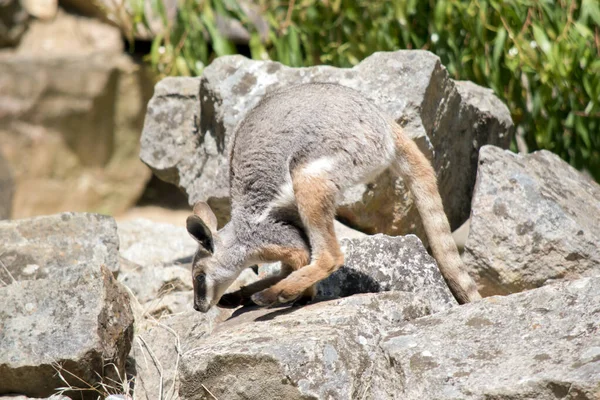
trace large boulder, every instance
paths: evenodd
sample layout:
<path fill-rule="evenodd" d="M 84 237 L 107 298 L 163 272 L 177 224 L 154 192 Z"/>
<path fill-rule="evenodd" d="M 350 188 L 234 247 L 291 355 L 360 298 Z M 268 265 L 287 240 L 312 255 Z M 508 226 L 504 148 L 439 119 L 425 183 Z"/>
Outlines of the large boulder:
<path fill-rule="evenodd" d="M 457 228 L 469 215 L 472 190 L 475 181 L 478 151 L 486 143 L 507 147 L 510 141 L 512 122 L 507 108 L 488 90 L 466 83 L 456 83 L 451 79 L 437 56 L 425 51 L 400 51 L 391 53 L 375 53 L 350 70 L 323 66 L 304 68 L 289 68 L 272 61 L 253 61 L 240 56 L 220 57 L 205 69 L 202 78 L 167 78 L 156 86 L 154 97 L 149 104 L 142 137 L 141 158 L 160 178 L 176 184 L 185 191 L 191 204 L 199 200 L 207 201 L 215 210 L 221 225 L 229 218 L 228 149 L 234 127 L 266 93 L 289 85 L 310 82 L 334 82 L 359 90 L 401 124 L 406 132 L 431 159 L 438 175 L 441 194 L 452 226 Z M 338 211 L 339 217 L 352 226 L 366 232 L 394 234 L 416 232 L 423 238 L 419 217 L 402 182 L 386 172 L 374 182 L 357 186 L 347 191 Z"/>
<path fill-rule="evenodd" d="M 229 399 L 415 399 L 552 399 L 556 398 L 594 400 L 600 395 L 600 344 L 598 311 L 600 307 L 600 278 L 585 278 L 580 280 L 560 283 L 505 297 L 495 297 L 430 315 L 432 304 L 419 295 L 396 292 L 359 295 L 297 308 L 241 310 L 217 326 L 209 336 L 202 329 L 197 340 L 187 337 L 194 346 L 181 354 L 179 376 L 179 396 L 184 399 L 224 398 Z"/>
<path fill-rule="evenodd" d="M 546 151 L 540 151 L 527 155 L 520 155 L 491 146 L 484 146 L 480 152 L 478 176 L 474 194 L 469 236 L 465 245 L 464 261 L 478 283 L 481 295 L 507 294 L 537 287 L 558 279 L 600 275 L 600 186 L 577 171 L 555 155 Z"/>
<path fill-rule="evenodd" d="M 0 52 L 0 149 L 14 172 L 15 190 L 12 211 L 13 218 L 67 211 L 91 211 L 111 214 L 120 212 L 132 205 L 140 196 L 151 173 L 139 160 L 139 139 L 147 102 L 150 97 L 152 81 L 144 68 L 134 63 L 130 57 L 123 54 L 123 43 L 118 29 L 87 18 L 72 16 L 61 12 L 50 22 L 35 20 L 22 39 L 19 48 Z"/>
<path fill-rule="evenodd" d="M 110 217 L 101 215 L 84 213 L 63 213 L 55 215 L 18 220 L 0 221 L 0 260 L 2 264 L 0 270 L 0 279 L 6 283 L 18 281 L 52 278 L 62 280 L 78 269 L 89 265 L 104 266 L 116 274 L 119 270 L 119 240 L 115 221 Z"/>
<path fill-rule="evenodd" d="M 435 399 L 497 399 L 510 400 L 533 399 L 562 399 L 597 400 L 600 396 L 600 278 L 585 278 L 571 282 L 565 282 L 505 297 L 493 297 L 470 305 L 453 308 L 445 312 L 404 323 L 388 334 L 380 344 L 386 355 L 389 376 L 401 376 L 401 380 L 389 383 L 395 390 L 393 397 L 366 396 L 365 399 L 401 398 L 406 400 Z"/>
<path fill-rule="evenodd" d="M 398 292 L 365 294 L 314 304 L 300 308 L 264 309 L 241 312 L 218 326 L 211 335 L 195 342 L 193 347 L 181 355 L 179 377 L 179 394 L 182 399 L 204 399 L 213 397 L 227 399 L 349 399 L 364 398 L 379 399 L 392 398 L 404 378 L 390 367 L 379 346 L 385 332 L 405 321 L 426 315 L 444 305 L 417 294 Z"/>
<path fill-rule="evenodd" d="M 133 318 L 128 295 L 105 266 L 91 262 L 86 266 L 82 266 L 56 280 L 51 278 L 16 282 L 0 288 L 0 296 L 3 300 L 0 310 L 0 334 L 1 338 L 0 355 L 0 394 L 17 393 L 38 397 L 49 396 L 59 388 L 69 386 L 75 388 L 72 393 L 87 399 L 96 399 L 97 393 L 89 388 L 103 379 L 107 384 L 124 376 L 126 358 L 130 349 L 133 330 Z M 76 388 L 84 390 L 80 395 Z"/>
<path fill-rule="evenodd" d="M 341 242 L 341 247 L 345 257 L 345 264 L 329 277 L 318 284 L 318 296 L 322 298 L 330 298 L 345 297 L 360 293 L 371 293 L 387 291 L 397 291 L 418 293 L 431 300 L 435 304 L 443 305 L 445 309 L 448 304 L 456 304 L 454 299 L 438 268 L 434 259 L 430 256 L 417 236 L 413 235 L 394 237 L 380 234 L 359 239 L 346 239 Z M 433 309 L 437 312 L 442 309 Z"/>

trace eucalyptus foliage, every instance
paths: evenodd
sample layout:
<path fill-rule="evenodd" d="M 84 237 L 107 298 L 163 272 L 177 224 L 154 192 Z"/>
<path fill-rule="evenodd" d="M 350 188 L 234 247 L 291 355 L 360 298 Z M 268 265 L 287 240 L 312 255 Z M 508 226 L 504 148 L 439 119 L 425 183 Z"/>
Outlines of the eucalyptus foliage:
<path fill-rule="evenodd" d="M 556 153 L 579 169 L 585 168 L 600 181 L 600 2 L 596 0 L 348 0 L 255 0 L 269 25 L 268 40 L 262 40 L 236 0 L 181 0 L 177 19 L 171 23 L 164 21 L 169 28 L 155 38 L 149 59 L 160 75 L 198 75 L 214 57 L 237 53 L 238 48 L 223 37 L 216 27 L 216 15 L 226 16 L 240 21 L 251 33 L 249 52 L 254 59 L 272 59 L 291 66 L 307 66 L 325 64 L 349 68 L 376 51 L 391 51 L 399 49 L 427 49 L 437 54 L 455 79 L 470 80 L 492 89 L 508 105 L 515 123 L 530 150 L 544 148 Z M 164 16 L 160 0 L 153 0 L 155 11 Z M 142 22 L 144 17 L 141 10 L 137 17 Z"/>

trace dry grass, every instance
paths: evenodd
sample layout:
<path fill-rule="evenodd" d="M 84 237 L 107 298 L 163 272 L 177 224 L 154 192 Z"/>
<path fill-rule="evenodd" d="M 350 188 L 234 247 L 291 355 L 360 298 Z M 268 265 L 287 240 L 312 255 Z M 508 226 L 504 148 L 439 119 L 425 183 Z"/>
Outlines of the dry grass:
<path fill-rule="evenodd" d="M 15 283 L 17 282 L 2 260 L 0 259 L 0 264 L 8 276 L 11 280 L 11 283 Z M 4 286 L 8 286 L 9 284 L 4 281 L 1 279 L 0 278 L 0 283 Z M 3 252 L 1 255 L 0 253 L 0 258 L 5 254 Z"/>
<path fill-rule="evenodd" d="M 170 387 L 166 392 L 164 389 L 164 378 L 165 372 L 162 364 L 151 347 L 147 342 L 142 335 L 138 334 L 136 337 L 137 344 L 142 352 L 146 366 L 150 365 L 149 364 L 145 354 L 148 353 L 154 366 L 159 374 L 159 386 L 157 396 L 157 400 L 168 400 L 176 398 L 176 372 L 178 369 L 180 358 L 182 353 L 180 337 L 174 330 L 157 319 L 152 318 L 148 321 L 159 327 L 166 330 L 174 337 L 176 354 L 175 366 L 173 367 L 174 375 Z"/>
<path fill-rule="evenodd" d="M 61 395 L 66 395 L 67 393 L 82 392 L 95 393 L 97 398 L 101 400 L 111 395 L 120 395 L 129 400 L 132 399 L 134 377 L 127 377 L 127 374 L 122 375 L 117 367 L 114 363 L 110 363 L 103 366 L 103 371 L 107 368 L 113 367 L 118 381 L 107 376 L 103 376 L 96 372 L 98 378 L 98 382 L 92 384 L 66 369 L 60 363 L 56 362 L 51 364 L 61 381 L 65 384 L 65 386 L 56 388 L 56 394 Z M 68 376 L 82 385 L 80 386 L 73 386 L 64 376 Z"/>

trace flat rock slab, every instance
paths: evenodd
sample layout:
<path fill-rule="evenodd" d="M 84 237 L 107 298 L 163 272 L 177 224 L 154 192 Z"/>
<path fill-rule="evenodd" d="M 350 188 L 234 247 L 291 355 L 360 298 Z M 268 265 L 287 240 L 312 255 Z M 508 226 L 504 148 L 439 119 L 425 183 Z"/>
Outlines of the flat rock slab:
<path fill-rule="evenodd" d="M 453 82 L 437 56 L 425 51 L 399 51 L 388 53 L 375 53 L 350 70 L 323 66 L 304 68 L 290 68 L 272 61 L 253 61 L 240 56 L 220 57 L 205 69 L 201 78 L 167 78 L 157 84 L 154 96 L 148 106 L 142 138 L 141 158 L 160 178 L 177 185 L 187 193 L 190 204 L 200 200 L 208 202 L 215 212 L 221 225 L 229 219 L 228 150 L 235 127 L 265 94 L 290 85 L 312 82 L 333 82 L 358 90 L 401 124 L 406 132 L 431 159 L 438 175 L 440 190 L 451 225 L 457 228 L 469 215 L 479 148 L 486 143 L 507 147 L 512 133 L 512 122 L 507 108 L 488 90 L 472 85 Z M 411 202 L 404 184 L 387 172 L 371 183 L 354 187 L 345 193 L 338 212 L 343 220 L 359 230 L 371 233 L 403 234 L 415 231 L 424 238 L 419 216 Z"/>
<path fill-rule="evenodd" d="M 315 304 L 300 308 L 282 308 L 250 310 L 240 309 L 228 320 L 218 326 L 211 335 L 195 343 L 195 347 L 184 353 L 180 361 L 179 380 L 179 394 L 182 399 L 204 399 L 211 398 L 208 392 L 220 399 L 359 399 L 372 392 L 372 398 L 391 398 L 403 378 L 388 366 L 379 346 L 382 335 L 402 322 L 429 314 L 431 310 L 443 306 L 434 300 L 410 293 L 388 292 L 389 293 L 366 294 Z"/>
<path fill-rule="evenodd" d="M 119 269 L 119 241 L 116 224 L 113 218 L 104 215 L 85 213 L 63 213 L 53 215 L 17 220 L 0 221 L 0 260 L 3 264 L 0 268 L 0 279 L 5 282 L 51 278 L 62 278 L 69 275 L 73 270 L 85 265 L 105 266 L 116 274 Z"/>
<path fill-rule="evenodd" d="M 17 282 L 0 288 L 1 307 L 0 316 L 0 394 L 17 393 L 39 397 L 52 395 L 57 388 L 66 386 L 57 373 L 56 368 L 60 371 L 69 384 L 75 387 L 86 387 L 79 379 L 94 385 L 102 377 L 118 378 L 115 374 L 115 367 L 123 377 L 126 356 L 129 352 L 133 330 L 133 316 L 126 291 L 114 278 L 111 272 L 103 266 L 93 263 L 87 267 L 82 266 L 60 279 L 42 279 Z M 83 392 L 83 398 L 96 398 L 96 392 Z"/>
<path fill-rule="evenodd" d="M 555 155 L 546 151 L 540 151 L 527 155 L 520 155 L 491 146 L 484 146 L 480 152 L 478 176 L 473 199 L 473 206 L 469 236 L 465 245 L 464 260 L 478 284 L 482 295 L 507 294 L 534 288 L 559 279 L 600 275 L 600 186 L 577 171 Z"/>
<path fill-rule="evenodd" d="M 388 367 L 391 373 L 402 376 L 401 384 L 397 385 L 394 397 L 365 397 L 378 399 L 399 398 L 408 400 L 435 399 L 500 399 L 505 400 L 548 399 L 596 400 L 600 398 L 600 278 L 586 278 L 571 282 L 564 282 L 505 297 L 492 297 L 476 303 L 451 309 L 441 313 L 402 324 L 381 343 L 389 362 Z"/>

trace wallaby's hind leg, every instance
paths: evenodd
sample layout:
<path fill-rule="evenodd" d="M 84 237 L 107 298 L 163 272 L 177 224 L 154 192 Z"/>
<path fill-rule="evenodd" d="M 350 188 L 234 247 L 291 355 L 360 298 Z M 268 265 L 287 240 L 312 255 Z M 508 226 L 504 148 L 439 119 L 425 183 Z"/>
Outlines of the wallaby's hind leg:
<path fill-rule="evenodd" d="M 269 262 L 282 261 L 281 269 L 279 274 L 270 276 L 243 287 L 234 292 L 224 294 L 219 302 L 219 306 L 227 308 L 235 308 L 239 306 L 248 304 L 252 295 L 276 284 L 294 271 L 308 264 L 309 260 L 309 253 L 307 249 L 301 248 L 293 248 L 273 245 L 263 248 L 258 256 L 263 260 Z M 305 294 L 309 296 L 315 297 L 310 291 Z"/>
<path fill-rule="evenodd" d="M 343 264 L 343 256 L 336 238 L 333 224 L 335 213 L 335 197 L 338 191 L 337 186 L 323 174 L 313 171 L 306 173 L 301 170 L 293 176 L 293 188 L 299 213 L 311 246 L 311 263 L 295 271 L 275 285 L 252 296 L 252 300 L 257 304 L 265 306 L 277 303 L 285 303 L 293 301 L 308 291 L 314 291 L 314 285 L 321 280 L 326 278 Z"/>

